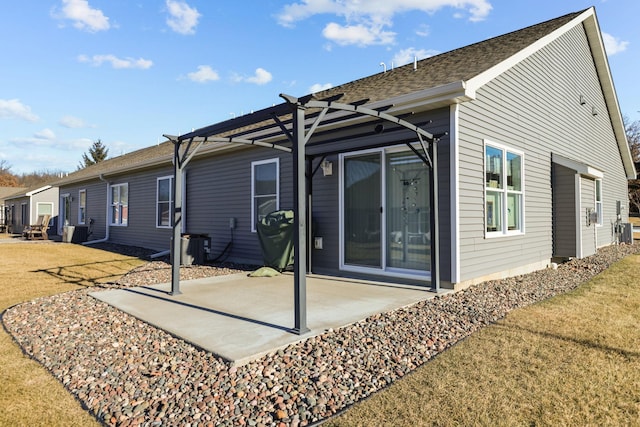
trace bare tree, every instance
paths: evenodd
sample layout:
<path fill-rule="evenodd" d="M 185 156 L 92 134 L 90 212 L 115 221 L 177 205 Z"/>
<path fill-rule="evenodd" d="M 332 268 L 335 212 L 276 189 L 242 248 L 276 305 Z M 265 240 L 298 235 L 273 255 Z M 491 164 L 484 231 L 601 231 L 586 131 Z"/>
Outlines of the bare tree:
<path fill-rule="evenodd" d="M 0 187 L 18 187 L 19 185 L 17 178 L 11 171 L 11 167 L 6 160 L 0 160 Z"/>
<path fill-rule="evenodd" d="M 623 119 L 627 138 L 629 146 L 633 159 L 637 165 L 640 160 L 640 121 L 636 120 L 637 121 L 630 122 L 629 118 L 625 116 Z M 628 182 L 629 193 L 630 211 L 640 213 L 640 179 L 635 179 Z"/>

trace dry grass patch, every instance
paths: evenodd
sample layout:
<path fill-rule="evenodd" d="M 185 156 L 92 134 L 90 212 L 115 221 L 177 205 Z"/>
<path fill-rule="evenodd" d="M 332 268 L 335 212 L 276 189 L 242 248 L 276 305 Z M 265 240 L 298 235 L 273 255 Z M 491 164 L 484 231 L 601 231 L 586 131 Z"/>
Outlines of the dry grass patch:
<path fill-rule="evenodd" d="M 640 256 L 634 255 L 623 260 L 575 291 L 511 313 L 504 320 L 473 335 L 397 383 L 326 424 L 332 426 L 359 426 L 382 425 L 406 426 L 427 425 L 447 426 L 458 425 L 530 425 L 640 425 L 640 283 Z"/>
<path fill-rule="evenodd" d="M 16 304 L 40 297 L 114 281 L 132 269 L 145 262 L 139 259 L 78 245 L 43 242 L 33 243 L 0 243 L 0 278 L 0 312 Z M 4 329 L 0 333 L 0 426 L 41 426 L 99 425 L 63 387 L 42 366 L 25 356 Z"/>

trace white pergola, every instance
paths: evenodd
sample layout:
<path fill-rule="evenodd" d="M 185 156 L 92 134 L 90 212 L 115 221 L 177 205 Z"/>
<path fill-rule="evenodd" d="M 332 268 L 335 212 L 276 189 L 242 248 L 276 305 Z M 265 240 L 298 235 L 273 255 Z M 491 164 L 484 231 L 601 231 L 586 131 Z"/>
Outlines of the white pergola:
<path fill-rule="evenodd" d="M 314 135 L 326 135 L 346 128 L 374 124 L 376 133 L 382 132 L 384 124 L 414 132 L 422 150 L 415 149 L 412 144 L 407 144 L 430 168 L 432 188 L 432 254 L 432 282 L 437 292 L 439 288 L 438 220 L 437 169 L 437 150 L 434 136 L 417 125 L 411 123 L 400 117 L 385 113 L 393 105 L 387 105 L 374 109 L 365 107 L 366 100 L 353 103 L 338 103 L 342 95 L 319 101 L 311 96 L 299 98 L 281 94 L 285 102 L 244 116 L 202 128 L 180 136 L 163 135 L 174 143 L 174 176 L 173 183 L 174 205 L 173 209 L 172 268 L 171 295 L 180 294 L 180 259 L 182 220 L 182 209 L 184 204 L 183 183 L 183 172 L 193 157 L 204 144 L 211 143 L 245 144 L 266 147 L 291 153 L 293 162 L 294 255 L 294 327 L 291 331 L 300 335 L 308 332 L 306 303 L 307 237 L 309 220 L 307 182 L 313 173 L 307 161 L 307 146 Z"/>

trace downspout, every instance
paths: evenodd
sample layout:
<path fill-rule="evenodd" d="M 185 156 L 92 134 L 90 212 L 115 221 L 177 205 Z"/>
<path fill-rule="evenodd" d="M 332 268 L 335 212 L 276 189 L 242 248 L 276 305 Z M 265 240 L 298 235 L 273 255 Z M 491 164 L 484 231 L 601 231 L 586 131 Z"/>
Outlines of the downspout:
<path fill-rule="evenodd" d="M 89 245 L 108 241 L 110 237 L 109 233 L 110 229 L 109 222 L 109 189 L 110 185 L 108 181 L 104 179 L 103 174 L 99 174 L 99 179 L 106 183 L 107 187 L 106 194 L 106 205 L 105 228 L 105 237 L 101 239 L 94 240 L 85 242 L 82 242 L 82 245 Z"/>

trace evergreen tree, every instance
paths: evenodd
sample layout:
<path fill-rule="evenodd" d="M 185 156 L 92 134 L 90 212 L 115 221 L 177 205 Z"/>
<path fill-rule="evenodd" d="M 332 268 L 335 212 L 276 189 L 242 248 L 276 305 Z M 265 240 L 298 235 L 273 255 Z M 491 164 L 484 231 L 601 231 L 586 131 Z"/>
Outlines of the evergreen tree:
<path fill-rule="evenodd" d="M 82 169 L 100 162 L 106 160 L 108 156 L 108 148 L 104 145 L 100 139 L 96 140 L 90 148 L 89 147 L 88 153 L 83 154 L 82 158 L 82 162 L 80 162 L 78 169 Z"/>

